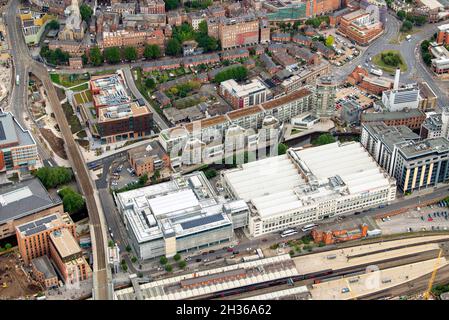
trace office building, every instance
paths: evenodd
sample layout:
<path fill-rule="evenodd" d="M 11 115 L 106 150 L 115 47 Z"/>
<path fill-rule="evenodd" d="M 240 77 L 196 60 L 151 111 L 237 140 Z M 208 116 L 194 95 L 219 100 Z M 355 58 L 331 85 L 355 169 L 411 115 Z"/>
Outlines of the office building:
<path fill-rule="evenodd" d="M 24 129 L 10 112 L 6 113 L 0 110 L 0 172 L 4 172 L 8 173 L 13 172 L 27 172 L 34 169 L 39 158 L 38 157 L 37 145 L 33 137 L 29 131 Z"/>
<path fill-rule="evenodd" d="M 122 141 L 130 139 L 137 139 L 151 134 L 153 119 L 152 113 L 143 101 L 134 101 L 136 102 L 127 103 L 116 106 L 106 107 L 99 109 L 97 126 L 102 142 L 107 143 L 113 143 L 118 141 Z"/>
<path fill-rule="evenodd" d="M 409 193 L 415 190 L 436 186 L 439 183 L 447 182 L 449 179 L 449 141 L 445 138 L 441 137 L 421 140 L 420 137 L 409 131 L 404 128 L 395 129 L 384 126 L 370 125 L 372 126 L 364 126 L 362 133 L 361 142 L 376 159 L 380 165 L 388 171 L 397 181 L 398 189 L 405 193 Z M 390 133 L 385 134 L 386 131 Z"/>
<path fill-rule="evenodd" d="M 33 220 L 30 222 L 16 226 L 16 233 L 19 251 L 25 263 L 29 264 L 31 260 L 44 255 L 50 255 L 50 234 L 54 231 L 66 228 L 70 231 L 73 237 L 76 237 L 75 225 L 68 214 L 62 214 L 57 213 Z"/>
<path fill-rule="evenodd" d="M 240 168 L 229 170 L 222 174 L 222 183 L 230 198 L 244 200 L 250 208 L 249 225 L 250 236 L 256 237 L 324 219 L 389 203 L 395 199 L 396 191 L 396 183 L 373 159 L 360 143 L 356 142 L 341 143 L 337 142 L 328 145 L 300 150 L 292 148 L 288 150 L 286 154 L 267 158 L 245 164 Z"/>
<path fill-rule="evenodd" d="M 128 93 L 121 73 L 118 73 L 110 75 L 106 75 L 94 77 L 90 80 L 89 85 L 93 98 L 93 102 L 97 116 L 97 130 L 103 143 L 111 143 L 124 140 L 139 138 L 151 134 L 152 122 L 153 117 L 152 113 L 142 100 L 132 101 L 131 97 Z"/>
<path fill-rule="evenodd" d="M 222 203 L 218 201 L 217 196 L 208 181 L 203 172 L 197 172 L 184 176 L 176 176 L 170 181 L 125 192 L 114 194 L 119 212 L 123 217 L 131 244 L 140 259 L 148 259 L 161 256 L 171 257 L 178 253 L 193 251 L 231 241 L 233 237 L 233 229 L 247 225 L 248 213 L 246 203 L 237 201 Z"/>
<path fill-rule="evenodd" d="M 31 261 L 32 269 L 32 274 L 35 280 L 37 280 L 44 288 L 49 289 L 58 287 L 58 277 L 56 272 L 50 260 L 47 256 L 43 256 L 36 258 Z"/>
<path fill-rule="evenodd" d="M 362 9 L 349 13 L 341 17 L 339 26 L 338 31 L 350 39 L 356 42 L 360 45 L 367 45 L 379 37 L 383 32 L 383 27 L 382 23 L 378 20 L 378 16 L 372 11 L 371 12 L 364 9 Z"/>
<path fill-rule="evenodd" d="M 332 78 L 331 76 L 324 76 L 317 79 L 317 81 L 314 98 L 314 110 L 315 114 L 319 117 L 330 117 L 334 115 L 335 111 L 335 102 L 337 86 L 336 82 Z"/>
<path fill-rule="evenodd" d="M 57 213 L 62 214 L 64 213 L 61 199 L 56 195 L 50 195 L 42 184 L 39 179 L 35 178 L 21 181 L 11 185 L 6 185 L 0 186 L 0 239 L 15 235 L 15 227 L 33 220 Z"/>
<path fill-rule="evenodd" d="M 382 102 L 388 111 L 393 112 L 402 111 L 406 109 L 417 109 L 420 104 L 420 92 L 419 88 L 417 84 L 408 85 L 403 87 L 399 87 L 400 73 L 400 69 L 397 69 L 396 71 L 393 89 L 382 92 Z"/>
<path fill-rule="evenodd" d="M 404 125 L 408 127 L 413 130 L 419 130 L 426 117 L 425 113 L 417 109 L 408 110 L 395 112 L 378 112 L 362 113 L 361 118 L 361 123 L 382 122 L 389 126 L 393 126 Z"/>
<path fill-rule="evenodd" d="M 92 276 L 92 271 L 89 265 L 83 255 L 83 253 L 72 233 L 66 228 L 52 231 L 49 235 L 50 240 L 49 245 L 50 255 L 66 284 L 69 283 L 73 284 L 79 281 L 86 280 Z"/>
<path fill-rule="evenodd" d="M 150 178 L 156 170 L 160 171 L 164 169 L 170 169 L 170 158 L 165 152 L 159 142 L 155 141 L 151 141 L 148 145 L 139 146 L 139 147 L 128 150 L 128 160 L 132 169 L 134 169 L 137 176 L 141 176 L 146 173 Z"/>
<path fill-rule="evenodd" d="M 235 80 L 231 79 L 220 83 L 220 94 L 232 105 L 234 109 L 246 108 L 247 107 L 264 103 L 267 99 L 271 93 L 269 89 L 258 79 L 256 78 L 245 84 L 238 84 Z"/>
<path fill-rule="evenodd" d="M 56 213 L 30 222 L 16 227 L 16 232 L 19 251 L 25 263 L 30 264 L 34 260 L 40 257 L 47 256 L 51 259 L 58 270 L 59 274 L 66 283 L 72 283 L 89 278 L 92 274 L 89 264 L 86 261 L 76 239 L 75 225 L 68 214 L 60 214 Z"/>
<path fill-rule="evenodd" d="M 236 17 L 228 18 L 221 18 L 218 23 L 218 36 L 223 50 L 241 46 L 254 45 L 260 43 L 266 43 L 270 41 L 270 29 L 267 21 L 262 19 L 260 21 L 254 14 L 250 13 Z"/>
<path fill-rule="evenodd" d="M 449 138 L 449 108 L 444 106 L 442 113 L 435 113 L 428 116 L 421 126 L 420 135 L 423 139 L 430 138 L 436 138 L 440 137 Z"/>

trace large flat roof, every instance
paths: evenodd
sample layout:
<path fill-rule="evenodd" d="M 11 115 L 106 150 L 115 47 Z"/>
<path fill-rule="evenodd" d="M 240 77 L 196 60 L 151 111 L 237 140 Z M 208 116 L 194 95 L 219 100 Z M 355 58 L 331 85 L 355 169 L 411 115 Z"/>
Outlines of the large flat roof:
<path fill-rule="evenodd" d="M 228 171 L 224 173 L 224 177 L 235 197 L 252 203 L 261 217 L 266 217 L 279 214 L 286 211 L 308 206 L 315 201 L 320 201 L 326 198 L 336 198 L 346 194 L 355 194 L 390 186 L 390 180 L 360 143 L 354 142 L 341 144 L 337 142 L 331 144 L 302 150 L 294 149 L 289 149 L 287 154 L 243 164 L 241 168 Z M 310 188 L 312 182 L 319 187 Z"/>
<path fill-rule="evenodd" d="M 0 223 L 7 222 L 7 221 L 16 220 L 29 215 L 60 204 L 61 200 L 58 196 L 52 197 L 36 177 L 32 179 L 23 181 L 10 185 L 0 187 Z"/>
<path fill-rule="evenodd" d="M 59 254 L 63 259 L 79 253 L 80 253 L 81 249 L 76 241 L 68 229 L 64 228 L 63 229 L 51 232 L 50 234 L 50 238 L 52 242 L 57 250 Z"/>

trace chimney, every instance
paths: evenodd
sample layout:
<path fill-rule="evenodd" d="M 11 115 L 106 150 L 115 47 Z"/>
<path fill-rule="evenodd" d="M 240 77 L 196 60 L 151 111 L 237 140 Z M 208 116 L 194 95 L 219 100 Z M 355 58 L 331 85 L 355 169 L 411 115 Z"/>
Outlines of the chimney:
<path fill-rule="evenodd" d="M 396 70 L 395 76 L 393 89 L 396 90 L 399 88 L 400 71 L 400 70 L 398 67 Z"/>

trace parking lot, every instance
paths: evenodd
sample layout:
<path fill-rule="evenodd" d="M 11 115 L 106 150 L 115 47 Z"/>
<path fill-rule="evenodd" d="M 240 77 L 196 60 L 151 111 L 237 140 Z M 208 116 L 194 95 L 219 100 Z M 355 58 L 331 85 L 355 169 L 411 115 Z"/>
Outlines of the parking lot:
<path fill-rule="evenodd" d="M 351 100 L 359 104 L 361 107 L 366 108 L 370 107 L 374 101 L 375 101 L 376 97 L 361 90 L 355 87 L 350 86 L 352 87 L 343 87 L 338 90 L 337 91 L 336 95 L 337 103 L 337 110 L 339 107 L 339 103 L 343 102 L 345 100 Z"/>
<path fill-rule="evenodd" d="M 334 37 L 334 42 L 332 46 L 334 50 L 335 50 L 337 54 L 335 59 L 329 62 L 336 66 L 341 66 L 351 61 L 355 58 L 361 54 L 361 50 L 363 50 L 356 45 L 350 40 L 335 32 L 335 29 L 330 29 L 320 33 L 325 37 L 330 36 Z"/>
<path fill-rule="evenodd" d="M 380 219 L 376 221 L 384 234 L 388 234 L 408 232 L 425 231 L 436 231 L 449 230 L 449 208 L 446 206 L 441 207 L 437 204 L 421 208 L 420 210 L 416 209 L 411 210 L 403 214 L 383 219 L 383 221 Z"/>
<path fill-rule="evenodd" d="M 111 167 L 110 178 L 110 184 L 111 188 L 115 189 L 119 189 L 125 186 L 130 183 L 136 182 L 138 181 L 138 177 L 134 175 L 134 174 L 130 172 L 131 169 L 129 164 L 126 160 L 122 163 L 118 163 L 115 165 Z"/>

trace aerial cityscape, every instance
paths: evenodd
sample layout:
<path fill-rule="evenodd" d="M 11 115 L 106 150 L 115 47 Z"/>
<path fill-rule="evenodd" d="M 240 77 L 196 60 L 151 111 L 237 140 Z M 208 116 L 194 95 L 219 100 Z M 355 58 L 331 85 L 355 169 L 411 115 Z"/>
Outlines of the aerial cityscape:
<path fill-rule="evenodd" d="M 449 0 L 0 0 L 0 265 L 0 300 L 219 300 L 224 301 L 323 300 L 449 300 Z M 256 309 L 259 316 L 268 310 Z"/>

